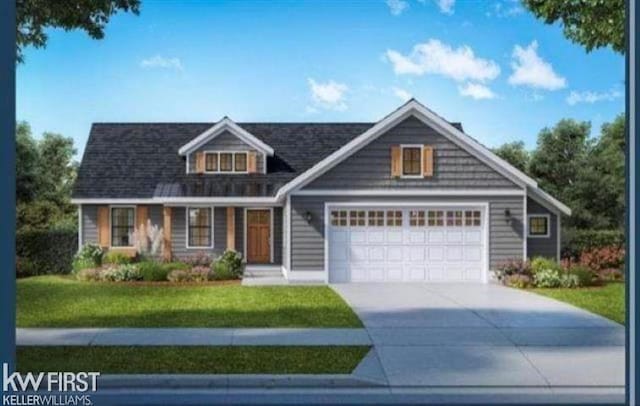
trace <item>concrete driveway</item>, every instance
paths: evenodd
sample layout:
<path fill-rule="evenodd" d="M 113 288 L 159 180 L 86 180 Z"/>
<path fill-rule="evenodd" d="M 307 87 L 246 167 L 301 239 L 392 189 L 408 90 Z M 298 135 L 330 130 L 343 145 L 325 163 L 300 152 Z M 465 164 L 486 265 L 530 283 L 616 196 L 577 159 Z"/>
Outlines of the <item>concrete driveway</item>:
<path fill-rule="evenodd" d="M 616 323 L 566 304 L 531 293 L 496 285 L 458 284 L 341 284 L 332 286 L 352 307 L 362 320 L 371 337 L 384 374 L 391 387 L 468 386 L 528 386 L 552 388 L 569 387 L 622 387 L 624 383 L 624 327 Z"/>

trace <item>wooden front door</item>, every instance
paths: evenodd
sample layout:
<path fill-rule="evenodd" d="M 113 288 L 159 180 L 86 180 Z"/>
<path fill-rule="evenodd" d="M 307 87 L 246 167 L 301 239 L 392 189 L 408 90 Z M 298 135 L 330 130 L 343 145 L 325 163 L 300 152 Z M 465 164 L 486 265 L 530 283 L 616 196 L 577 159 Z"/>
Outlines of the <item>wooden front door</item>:
<path fill-rule="evenodd" d="M 271 249 L 270 245 L 271 225 L 270 210 L 247 210 L 247 263 L 269 263 Z"/>

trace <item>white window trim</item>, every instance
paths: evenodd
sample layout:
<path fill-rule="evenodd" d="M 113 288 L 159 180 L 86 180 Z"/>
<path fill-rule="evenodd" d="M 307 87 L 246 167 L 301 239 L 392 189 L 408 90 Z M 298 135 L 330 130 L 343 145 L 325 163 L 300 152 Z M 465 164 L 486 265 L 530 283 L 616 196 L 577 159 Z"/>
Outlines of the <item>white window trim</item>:
<path fill-rule="evenodd" d="M 185 217 L 185 247 L 188 249 L 213 249 L 215 245 L 214 242 L 215 238 L 214 233 L 215 229 L 214 222 L 215 211 L 214 207 L 210 206 L 199 206 L 186 206 Z M 210 246 L 193 246 L 189 245 L 189 215 L 190 209 L 203 209 L 205 208 L 210 210 Z"/>
<path fill-rule="evenodd" d="M 424 157 L 424 150 L 423 145 L 419 144 L 403 144 L 399 146 L 401 151 L 400 157 L 401 163 L 401 173 L 400 178 L 405 179 L 419 179 L 423 178 L 423 168 L 422 168 Z M 420 169 L 419 174 L 413 175 L 404 175 L 404 150 L 409 148 L 413 148 L 411 149 L 418 148 L 420 151 Z"/>
<path fill-rule="evenodd" d="M 270 259 L 269 263 L 274 263 L 274 212 L 273 207 L 245 207 L 243 214 L 244 229 L 243 236 L 243 250 L 245 260 L 248 264 L 247 244 L 248 225 L 247 220 L 247 211 L 258 210 L 270 210 L 270 234 L 269 238 L 270 250 Z"/>
<path fill-rule="evenodd" d="M 213 150 L 203 150 L 205 162 L 205 167 L 204 174 L 248 174 L 248 159 L 249 151 Z M 232 154 L 232 171 L 221 171 L 220 166 L 220 154 Z M 207 154 L 217 154 L 217 160 L 216 171 L 206 171 L 206 158 Z M 246 169 L 243 171 L 235 171 L 235 160 L 236 154 L 245 154 L 245 165 Z"/>
<path fill-rule="evenodd" d="M 532 213 L 527 215 L 527 238 L 549 238 L 550 236 L 551 222 L 551 218 L 550 214 L 541 213 L 537 214 L 536 213 Z M 532 235 L 530 232 L 530 224 L 531 218 L 535 218 L 533 217 L 539 218 L 537 217 L 542 217 L 546 218 L 547 224 L 546 230 L 546 234 L 542 235 Z"/>
<path fill-rule="evenodd" d="M 136 247 L 135 241 L 132 241 L 133 245 L 127 246 L 114 246 L 112 238 L 112 226 L 113 208 L 132 208 L 134 213 L 133 218 L 133 223 L 134 233 L 136 228 L 137 216 L 137 211 L 135 205 L 110 205 L 109 208 L 109 248 L 121 249 L 134 248 Z"/>

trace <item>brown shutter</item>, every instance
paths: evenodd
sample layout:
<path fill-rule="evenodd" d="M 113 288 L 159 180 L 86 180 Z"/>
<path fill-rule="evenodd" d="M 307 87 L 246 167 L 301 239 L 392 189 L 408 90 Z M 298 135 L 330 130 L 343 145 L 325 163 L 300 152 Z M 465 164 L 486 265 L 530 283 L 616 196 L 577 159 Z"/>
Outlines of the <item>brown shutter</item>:
<path fill-rule="evenodd" d="M 256 173 L 258 172 L 257 167 L 257 153 L 254 151 L 250 151 L 248 152 L 248 156 L 247 169 L 248 173 Z"/>
<path fill-rule="evenodd" d="M 148 206 L 138 205 L 136 208 L 136 230 L 139 235 L 146 235 L 146 229 L 148 217 Z"/>
<path fill-rule="evenodd" d="M 99 206 L 97 210 L 98 241 L 98 242 L 101 247 L 110 247 L 109 214 L 109 206 Z"/>
<path fill-rule="evenodd" d="M 196 152 L 195 156 L 196 160 L 196 173 L 204 173 L 205 169 L 205 157 L 204 152 Z"/>
<path fill-rule="evenodd" d="M 424 145 L 423 148 L 423 177 L 429 177 L 433 176 L 434 170 L 434 159 L 433 148 L 432 146 Z"/>
<path fill-rule="evenodd" d="M 226 215 L 227 229 L 227 249 L 235 251 L 235 207 L 227 207 Z"/>
<path fill-rule="evenodd" d="M 392 145 L 391 148 L 391 177 L 397 177 L 401 176 L 401 149 L 399 145 Z"/>
<path fill-rule="evenodd" d="M 172 249 L 171 238 L 172 230 L 171 226 L 172 220 L 172 207 L 164 207 L 163 210 L 163 256 L 164 260 L 169 261 L 172 259 Z"/>

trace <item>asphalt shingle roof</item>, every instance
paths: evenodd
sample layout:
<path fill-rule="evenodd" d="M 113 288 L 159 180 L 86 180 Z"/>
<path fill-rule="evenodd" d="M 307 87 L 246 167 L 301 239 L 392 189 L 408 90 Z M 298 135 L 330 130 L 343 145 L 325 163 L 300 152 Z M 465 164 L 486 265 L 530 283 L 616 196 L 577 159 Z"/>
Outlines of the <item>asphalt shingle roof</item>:
<path fill-rule="evenodd" d="M 197 174 L 186 174 L 185 157 L 178 155 L 179 148 L 211 127 L 216 123 L 97 123 L 92 126 L 73 191 L 73 198 L 140 198 L 165 197 L 257 196 L 274 196 L 279 188 L 374 125 L 376 123 L 236 123 L 273 148 L 276 154 L 267 160 L 267 174 L 205 176 Z M 458 123 L 453 124 L 461 129 Z"/>

